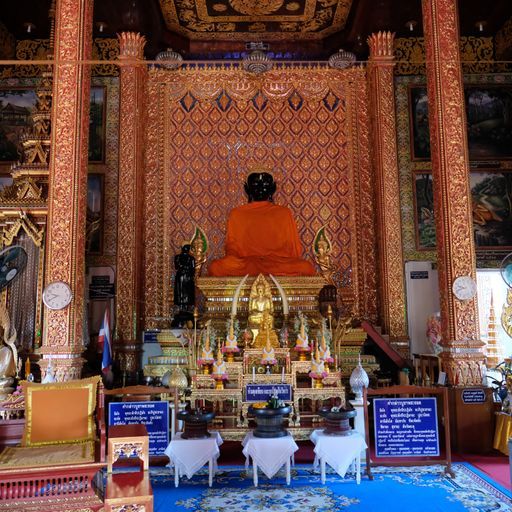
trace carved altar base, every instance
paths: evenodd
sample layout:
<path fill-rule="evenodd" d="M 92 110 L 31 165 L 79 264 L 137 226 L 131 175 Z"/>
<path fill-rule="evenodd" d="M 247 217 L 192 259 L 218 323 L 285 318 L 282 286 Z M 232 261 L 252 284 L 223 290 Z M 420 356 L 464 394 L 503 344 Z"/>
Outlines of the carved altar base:
<path fill-rule="evenodd" d="M 212 319 L 214 326 L 224 330 L 226 320 L 231 316 L 232 300 L 236 290 L 242 278 L 238 277 L 198 277 L 197 286 L 204 295 L 205 299 L 205 316 Z M 327 283 L 322 276 L 307 276 L 301 277 L 275 276 L 284 291 L 289 303 L 289 318 L 293 319 L 299 310 L 305 313 L 308 317 L 317 319 L 320 317 L 318 299 L 319 292 Z M 256 278 L 252 276 L 247 279 L 242 288 L 239 296 L 237 317 L 242 318 L 247 318 L 249 313 L 248 306 L 251 288 Z M 278 327 L 282 326 L 283 312 L 282 303 L 279 291 L 273 282 L 268 279 L 271 286 L 275 319 L 280 320 Z"/>

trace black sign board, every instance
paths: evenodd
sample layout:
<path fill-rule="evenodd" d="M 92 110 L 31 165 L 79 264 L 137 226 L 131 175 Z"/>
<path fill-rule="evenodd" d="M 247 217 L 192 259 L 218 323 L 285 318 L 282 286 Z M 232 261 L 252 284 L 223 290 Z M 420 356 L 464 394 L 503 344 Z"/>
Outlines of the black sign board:
<path fill-rule="evenodd" d="M 410 278 L 413 279 L 428 279 L 429 275 L 428 271 L 411 271 L 410 274 Z"/>
<path fill-rule="evenodd" d="M 98 299 L 108 299 L 113 298 L 115 294 L 114 287 L 114 283 L 110 283 L 110 277 L 107 275 L 95 275 L 91 277 L 91 282 L 89 286 L 89 297 L 91 300 Z"/>
<path fill-rule="evenodd" d="M 472 389 L 464 389 L 462 392 L 462 400 L 464 404 L 480 404 L 486 402 L 486 395 L 484 389 L 480 388 L 476 388 Z"/>

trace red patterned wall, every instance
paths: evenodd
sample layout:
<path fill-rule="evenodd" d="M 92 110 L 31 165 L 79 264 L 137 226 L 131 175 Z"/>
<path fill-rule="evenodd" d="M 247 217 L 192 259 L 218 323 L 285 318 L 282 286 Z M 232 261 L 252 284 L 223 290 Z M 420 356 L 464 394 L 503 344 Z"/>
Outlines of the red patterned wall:
<path fill-rule="evenodd" d="M 146 306 L 147 320 L 167 314 L 170 304 L 171 259 L 183 242 L 191 238 L 196 224 L 207 233 L 210 244 L 209 260 L 222 256 L 227 216 L 231 208 L 246 202 L 243 184 L 248 168 L 260 164 L 274 170 L 278 188 L 274 202 L 291 207 L 294 214 L 303 244 L 305 257 L 313 260 L 311 246 L 315 233 L 322 225 L 326 225 L 333 244 L 332 258 L 338 267 L 346 285 L 359 295 L 357 270 L 359 209 L 360 188 L 372 189 L 368 179 L 362 183 L 357 171 L 361 165 L 369 166 L 366 147 L 362 155 L 359 139 L 368 140 L 359 132 L 367 130 L 367 118 L 357 111 L 357 95 L 366 93 L 364 72 L 348 74 L 324 70 L 313 72 L 283 71 L 261 83 L 243 83 L 246 75 L 236 71 L 220 73 L 213 82 L 211 73 L 201 81 L 201 72 L 183 74 L 180 80 L 165 72 L 150 73 L 149 96 L 149 121 L 146 169 L 146 278 L 148 294 L 158 298 L 158 304 Z M 360 255 L 361 272 L 364 258 Z M 164 247 L 157 247 L 156 240 Z"/>

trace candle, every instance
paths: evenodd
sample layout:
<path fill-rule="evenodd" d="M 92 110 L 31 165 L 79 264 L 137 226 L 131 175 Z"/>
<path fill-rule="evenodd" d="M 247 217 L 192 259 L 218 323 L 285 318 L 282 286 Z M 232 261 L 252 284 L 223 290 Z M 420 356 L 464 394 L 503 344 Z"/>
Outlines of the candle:
<path fill-rule="evenodd" d="M 255 382 L 255 368 L 253 365 L 252 370 L 252 380 L 254 384 Z"/>
<path fill-rule="evenodd" d="M 335 355 L 335 371 L 337 371 L 338 367 L 338 357 L 339 356 Z"/>
<path fill-rule="evenodd" d="M 285 369 L 283 365 L 282 370 L 282 381 L 280 382 L 284 383 L 285 379 L 284 377 Z"/>

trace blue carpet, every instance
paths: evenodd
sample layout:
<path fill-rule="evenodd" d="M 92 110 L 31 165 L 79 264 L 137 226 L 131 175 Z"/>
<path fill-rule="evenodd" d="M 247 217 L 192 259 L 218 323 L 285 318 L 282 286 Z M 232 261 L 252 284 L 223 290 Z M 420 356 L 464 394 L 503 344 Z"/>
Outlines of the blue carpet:
<path fill-rule="evenodd" d="M 401 512 L 406 508 L 414 512 L 503 512 L 510 512 L 512 508 L 511 493 L 486 477 L 467 463 L 457 463 L 452 466 L 456 475 L 454 479 L 444 475 L 442 466 L 398 468 L 379 467 L 372 469 L 374 480 L 370 481 L 364 475 L 360 485 L 356 485 L 353 475 L 348 474 L 344 480 L 333 473 L 328 473 L 325 486 L 320 483 L 320 475 L 309 466 L 292 468 L 292 486 L 286 486 L 283 473 L 270 481 L 260 474 L 259 488 L 253 488 L 252 475 L 245 472 L 244 468 L 233 466 L 220 467 L 212 488 L 208 488 L 207 471 L 202 471 L 189 480 L 183 478 L 178 489 L 174 488 L 174 478 L 167 468 L 151 469 L 151 479 L 153 484 L 155 512 L 185 511 L 232 512 L 246 511 L 301 512 L 333 512 L 337 511 L 358 512 Z"/>

